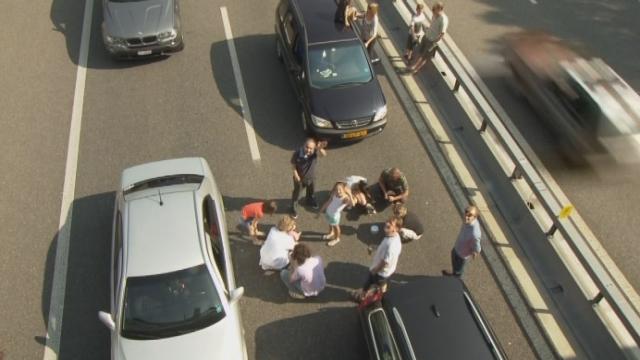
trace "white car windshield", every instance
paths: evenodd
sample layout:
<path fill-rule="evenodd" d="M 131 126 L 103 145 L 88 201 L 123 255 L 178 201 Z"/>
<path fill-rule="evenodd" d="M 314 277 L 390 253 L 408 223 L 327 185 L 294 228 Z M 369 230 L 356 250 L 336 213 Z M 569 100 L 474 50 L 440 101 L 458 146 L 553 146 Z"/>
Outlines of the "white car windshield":
<path fill-rule="evenodd" d="M 122 322 L 122 336 L 133 339 L 154 339 L 175 336 L 195 331 L 209 326 L 224 318 L 225 313 L 218 294 L 206 266 L 202 264 L 194 267 L 174 272 L 150 276 L 128 278 L 125 292 L 124 307 L 124 314 Z"/>
<path fill-rule="evenodd" d="M 364 48 L 360 41 L 356 41 L 340 42 L 327 44 L 313 45 L 309 47 L 308 53 L 309 79 L 312 87 L 320 89 L 356 85 L 366 83 L 372 80 L 372 72 L 369 64 L 367 60 Z"/>

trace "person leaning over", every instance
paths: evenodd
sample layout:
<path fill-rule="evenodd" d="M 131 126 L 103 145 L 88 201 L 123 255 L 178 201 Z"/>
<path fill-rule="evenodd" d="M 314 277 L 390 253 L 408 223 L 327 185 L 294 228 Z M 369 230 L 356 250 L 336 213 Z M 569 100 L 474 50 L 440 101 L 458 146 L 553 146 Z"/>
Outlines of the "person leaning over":
<path fill-rule="evenodd" d="M 380 189 L 382 198 L 390 203 L 396 203 L 398 202 L 405 203 L 409 194 L 409 186 L 405 176 L 397 167 L 387 169 L 382 172 L 379 178 L 378 185 Z"/>
<path fill-rule="evenodd" d="M 292 298 L 301 299 L 316 296 L 323 290 L 326 284 L 326 280 L 324 270 L 324 265 L 321 256 L 311 256 L 311 252 L 309 248 L 306 244 L 297 244 L 294 248 L 291 257 L 291 270 L 287 269 L 282 270 L 280 274 L 281 279 L 288 289 L 289 294 Z"/>
<path fill-rule="evenodd" d="M 278 222 L 277 226 L 271 228 L 264 243 L 260 249 L 260 259 L 259 264 L 263 269 L 268 271 L 273 270 L 279 271 L 285 268 L 289 265 L 289 254 L 293 249 L 300 237 L 300 232 L 296 232 L 296 225 L 294 220 L 290 216 L 285 216 Z"/>
<path fill-rule="evenodd" d="M 407 70 L 414 74 L 418 72 L 435 54 L 435 51 L 438 43 L 444 36 L 447 30 L 449 21 L 447 16 L 444 12 L 444 6 L 442 2 L 436 2 L 432 8 L 433 15 L 430 27 L 427 28 L 423 37 L 420 48 L 420 54 L 413 65 L 408 66 Z"/>
<path fill-rule="evenodd" d="M 385 236 L 377 249 L 370 267 L 368 277 L 361 290 L 357 290 L 352 293 L 354 300 L 359 301 L 363 298 L 370 289 L 375 285 L 384 292 L 386 291 L 388 278 L 395 272 L 400 254 L 402 249 L 402 243 L 398 232 L 402 227 L 402 220 L 397 217 L 392 217 L 385 222 L 384 230 Z"/>
<path fill-rule="evenodd" d="M 315 179 L 315 171 L 318 159 L 318 156 L 326 156 L 325 149 L 327 145 L 327 141 L 317 141 L 312 138 L 308 138 L 302 147 L 294 151 L 290 161 L 293 168 L 293 176 L 294 188 L 292 194 L 290 214 L 293 219 L 297 218 L 296 204 L 299 197 L 301 188 L 306 188 L 306 203 L 314 209 L 318 209 L 319 207 L 314 197 Z"/>
<path fill-rule="evenodd" d="M 478 218 L 478 208 L 472 205 L 465 208 L 464 216 L 464 220 L 459 233 L 454 247 L 451 252 L 452 272 L 445 270 L 442 271 L 443 275 L 461 277 L 467 264 L 470 260 L 475 259 L 481 251 L 481 230 Z"/>
<path fill-rule="evenodd" d="M 258 230 L 258 223 L 264 216 L 264 214 L 272 215 L 277 209 L 277 205 L 275 201 L 265 200 L 267 201 L 254 202 L 243 206 L 241 212 L 241 224 L 243 228 L 252 238 L 254 245 L 262 245 L 263 241 L 257 238 L 266 234 Z"/>
<path fill-rule="evenodd" d="M 378 8 L 379 8 L 378 4 L 374 2 L 368 4 L 367 9 L 363 16 L 363 19 L 361 33 L 362 40 L 364 44 L 367 49 L 369 56 L 372 62 L 380 61 L 377 57 L 374 57 L 373 48 L 377 40 L 379 28 Z"/>
<path fill-rule="evenodd" d="M 398 203 L 393 206 L 393 212 L 395 216 L 401 218 L 403 222 L 403 225 L 399 232 L 401 237 L 403 241 L 407 241 L 417 240 L 421 238 L 424 232 L 424 227 L 418 215 L 411 211 L 409 211 L 405 205 Z"/>

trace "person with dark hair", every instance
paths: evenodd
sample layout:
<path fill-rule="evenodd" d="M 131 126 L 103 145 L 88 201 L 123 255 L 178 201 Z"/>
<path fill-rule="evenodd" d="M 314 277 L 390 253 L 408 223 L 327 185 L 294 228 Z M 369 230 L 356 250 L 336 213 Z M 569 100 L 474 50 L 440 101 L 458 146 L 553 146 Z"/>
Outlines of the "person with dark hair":
<path fill-rule="evenodd" d="M 385 236 L 377 249 L 370 267 L 368 277 L 361 290 L 356 290 L 352 293 L 354 300 L 359 301 L 365 297 L 367 293 L 374 285 L 383 292 L 386 292 L 388 278 L 395 272 L 402 247 L 399 231 L 402 227 L 402 219 L 395 217 L 391 217 L 385 223 L 384 228 Z"/>
<path fill-rule="evenodd" d="M 306 244 L 297 244 L 293 249 L 291 256 L 291 270 L 285 269 L 280 272 L 281 279 L 287 288 L 289 293 L 290 297 L 297 299 L 303 299 L 310 297 L 317 296 L 324 288 L 326 284 L 323 262 L 321 256 L 311 256 L 311 252 L 309 248 Z"/>
<path fill-rule="evenodd" d="M 293 176 L 294 188 L 292 194 L 290 213 L 291 217 L 295 219 L 297 218 L 296 204 L 300 195 L 300 191 L 303 187 L 306 188 L 306 203 L 314 209 L 320 208 L 314 197 L 314 191 L 315 171 L 318 159 L 318 156 L 326 156 L 325 149 L 327 145 L 327 141 L 317 141 L 312 138 L 308 138 L 305 142 L 303 146 L 294 151 L 290 161 L 293 168 Z"/>
<path fill-rule="evenodd" d="M 408 210 L 404 204 L 399 203 L 393 205 L 393 212 L 395 216 L 401 218 L 403 221 L 403 225 L 399 232 L 402 240 L 406 242 L 420 239 L 424 232 L 424 227 L 418 215 L 413 212 Z"/>
<path fill-rule="evenodd" d="M 277 209 L 276 201 L 266 200 L 265 201 L 253 202 L 242 207 L 240 224 L 244 230 L 248 232 L 252 239 L 254 244 L 259 246 L 263 244 L 263 240 L 258 239 L 266 234 L 258 230 L 258 221 L 263 218 L 265 214 L 272 215 Z"/>

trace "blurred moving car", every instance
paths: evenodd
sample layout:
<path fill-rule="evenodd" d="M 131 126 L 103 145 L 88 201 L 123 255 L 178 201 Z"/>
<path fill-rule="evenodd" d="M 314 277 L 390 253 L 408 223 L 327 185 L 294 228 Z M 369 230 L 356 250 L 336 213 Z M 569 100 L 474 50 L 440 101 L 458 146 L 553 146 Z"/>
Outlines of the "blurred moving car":
<path fill-rule="evenodd" d="M 111 330 L 111 359 L 247 359 L 238 302 L 245 289 L 236 287 L 225 221 L 222 199 L 208 165 L 203 158 L 184 158 L 149 163 L 125 169 L 122 175 L 121 187 L 116 196 L 112 244 L 110 291 L 110 313 L 99 311 L 99 319 Z"/>
<path fill-rule="evenodd" d="M 103 10 L 102 36 L 105 47 L 110 54 L 117 58 L 127 58 L 160 55 L 181 51 L 184 47 L 181 25 L 180 12 L 178 0 L 102 0 Z"/>
<path fill-rule="evenodd" d="M 280 0 L 275 16 L 276 49 L 277 57 L 284 62 L 289 78 L 292 83 L 302 110 L 301 117 L 303 128 L 306 132 L 319 138 L 334 141 L 345 141 L 358 140 L 382 132 L 387 122 L 387 111 L 386 100 L 375 74 L 365 47 L 353 29 L 334 22 L 334 16 L 337 6 L 334 0 Z"/>
<path fill-rule="evenodd" d="M 359 312 L 371 360 L 422 359 L 437 360 L 464 359 L 485 360 L 507 359 L 492 330 L 462 282 L 456 277 L 424 277 L 399 286 L 394 286 L 379 300 L 360 306 Z"/>
<path fill-rule="evenodd" d="M 554 133 L 577 154 L 609 153 L 618 162 L 634 162 L 640 160 L 640 96 L 612 69 L 601 59 L 582 54 L 559 39 L 542 32 L 525 31 L 508 36 L 506 44 L 505 59 L 523 90 L 525 97 L 546 122 Z"/>

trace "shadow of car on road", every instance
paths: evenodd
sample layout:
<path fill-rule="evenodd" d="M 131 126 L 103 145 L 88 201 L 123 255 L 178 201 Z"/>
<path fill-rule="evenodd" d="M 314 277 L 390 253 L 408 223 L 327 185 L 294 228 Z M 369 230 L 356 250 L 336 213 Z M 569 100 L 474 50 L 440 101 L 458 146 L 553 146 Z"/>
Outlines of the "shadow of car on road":
<path fill-rule="evenodd" d="M 97 313 L 101 310 L 110 311 L 108 302 L 111 247 L 111 238 L 115 193 L 109 192 L 76 199 L 72 205 L 73 221 L 68 218 L 64 226 L 68 226 L 71 221 L 66 278 L 66 285 L 62 320 L 60 349 L 56 352 L 59 359 L 109 359 L 110 347 L 109 331 L 98 320 Z M 46 327 L 49 321 L 49 314 L 54 272 L 63 271 L 55 268 L 58 237 L 56 233 L 51 243 L 46 259 L 41 298 L 43 319 Z M 44 339 L 37 336 L 34 340 L 42 344 Z"/>

